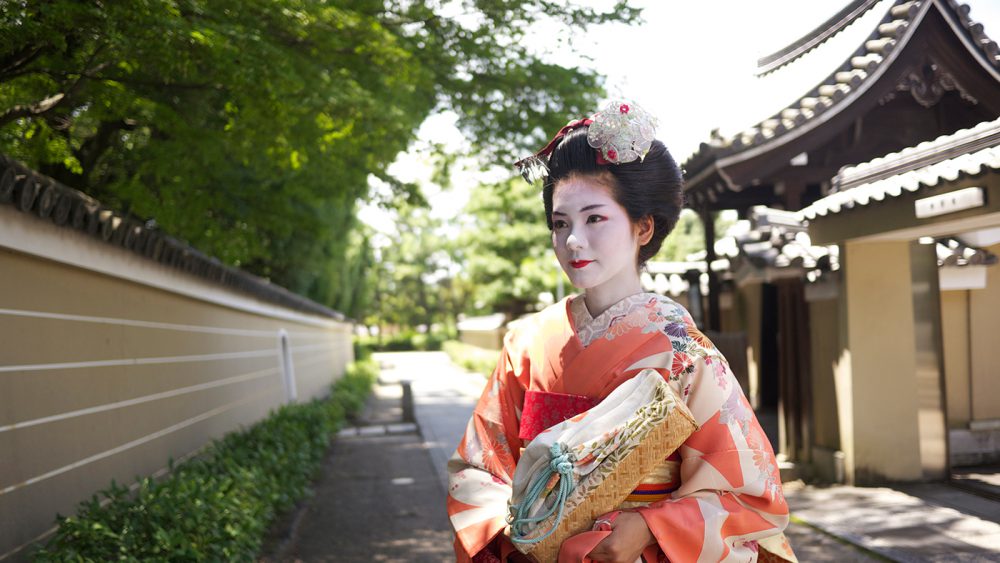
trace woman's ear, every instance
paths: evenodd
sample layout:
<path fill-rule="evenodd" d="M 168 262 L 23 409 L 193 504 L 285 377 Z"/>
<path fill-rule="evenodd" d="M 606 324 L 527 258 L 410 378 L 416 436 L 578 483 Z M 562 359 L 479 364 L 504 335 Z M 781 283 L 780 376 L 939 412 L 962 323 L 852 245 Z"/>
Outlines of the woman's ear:
<path fill-rule="evenodd" d="M 636 223 L 636 233 L 638 244 L 641 247 L 649 243 L 653 236 L 655 223 L 653 217 L 650 215 L 646 215 L 638 220 Z"/>

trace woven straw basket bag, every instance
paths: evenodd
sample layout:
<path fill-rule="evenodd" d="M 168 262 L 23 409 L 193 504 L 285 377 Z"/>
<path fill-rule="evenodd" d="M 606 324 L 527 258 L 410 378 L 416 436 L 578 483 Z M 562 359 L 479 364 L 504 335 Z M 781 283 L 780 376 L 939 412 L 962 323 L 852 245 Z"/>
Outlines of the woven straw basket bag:
<path fill-rule="evenodd" d="M 591 529 L 596 518 L 618 508 L 646 475 L 677 449 L 698 428 L 693 416 L 660 375 L 652 370 L 645 370 L 614 391 L 605 400 L 589 411 L 546 430 L 527 446 L 515 473 L 512 507 L 512 525 L 507 531 L 518 550 L 541 563 L 557 562 L 560 545 L 569 537 Z M 572 480 L 563 464 L 563 476 L 548 468 L 557 466 L 556 454 L 564 450 L 575 453 Z M 537 482 L 547 483 L 545 498 L 530 497 L 531 485 Z M 531 525 L 518 527 L 514 512 L 518 507 Z M 561 485 L 566 489 L 561 498 L 552 501 Z M 552 513 L 540 522 L 533 521 L 546 512 Z M 547 447 L 549 443 L 556 444 L 557 451 Z M 525 510 L 530 500 L 534 510 Z M 588 422 L 588 418 L 596 418 L 598 423 Z"/>

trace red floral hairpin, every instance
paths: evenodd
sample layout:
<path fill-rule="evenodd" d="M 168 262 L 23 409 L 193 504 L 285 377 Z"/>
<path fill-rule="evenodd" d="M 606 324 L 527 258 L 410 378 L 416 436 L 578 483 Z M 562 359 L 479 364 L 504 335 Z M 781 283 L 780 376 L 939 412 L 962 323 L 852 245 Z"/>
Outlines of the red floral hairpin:
<path fill-rule="evenodd" d="M 650 147 L 655 135 L 656 119 L 636 104 L 625 101 L 612 100 L 601 110 L 589 118 L 575 120 L 568 123 L 541 150 L 530 156 L 515 163 L 522 175 L 527 181 L 532 182 L 548 174 L 547 160 L 561 139 L 572 130 L 582 127 L 588 127 L 588 144 L 599 152 L 596 157 L 598 165 L 621 164 L 643 159 Z"/>

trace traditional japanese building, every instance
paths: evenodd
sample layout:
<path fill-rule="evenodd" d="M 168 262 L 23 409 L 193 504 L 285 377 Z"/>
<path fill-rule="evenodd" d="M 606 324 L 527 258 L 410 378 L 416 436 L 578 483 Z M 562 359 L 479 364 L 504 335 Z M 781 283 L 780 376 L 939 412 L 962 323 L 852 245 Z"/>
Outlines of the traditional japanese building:
<path fill-rule="evenodd" d="M 975 433 L 984 460 L 1000 448 L 990 428 L 1000 427 L 1000 386 L 984 383 L 1000 374 L 1000 362 L 986 356 L 975 343 L 1000 329 L 988 318 L 999 318 L 997 268 L 987 268 L 998 252 L 995 228 L 1000 227 L 995 174 L 996 120 L 1000 113 L 1000 49 L 971 18 L 967 7 L 951 0 L 858 0 L 794 43 L 759 60 L 760 83 L 777 105 L 765 118 L 734 134 L 713 134 L 686 163 L 688 203 L 704 218 L 708 265 L 728 260 L 726 268 L 709 267 L 705 320 L 709 329 L 745 332 L 748 338 L 749 394 L 760 412 L 776 414 L 779 451 L 817 476 L 856 483 L 942 479 L 959 456 L 962 431 Z M 720 256 L 712 219 L 714 212 L 734 208 L 747 223 L 733 256 Z M 919 211 L 929 206 L 944 214 L 928 216 Z M 963 334 L 969 344 L 964 350 L 957 341 Z"/>

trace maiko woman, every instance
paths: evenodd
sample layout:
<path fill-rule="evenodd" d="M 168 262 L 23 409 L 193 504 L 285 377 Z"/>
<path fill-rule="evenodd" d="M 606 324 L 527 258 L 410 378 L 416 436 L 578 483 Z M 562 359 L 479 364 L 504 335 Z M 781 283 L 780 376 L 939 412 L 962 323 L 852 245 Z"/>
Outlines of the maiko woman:
<path fill-rule="evenodd" d="M 592 117 L 569 123 L 540 152 L 519 164 L 530 173 L 544 174 L 543 201 L 555 255 L 573 285 L 583 291 L 535 314 L 507 334 L 498 364 L 489 380 L 454 456 L 449 463 L 448 511 L 456 533 L 455 551 L 458 561 L 523 561 L 505 534 L 514 473 L 523 447 L 545 428 L 584 411 L 643 370 L 655 369 L 689 409 L 699 427 L 634 490 L 611 519 L 598 519 L 611 532 L 586 553 L 585 561 L 617 562 L 654 561 L 715 561 L 796 560 L 782 533 L 789 519 L 773 451 L 724 357 L 697 328 L 687 310 L 667 297 L 641 290 L 640 269 L 658 250 L 676 223 L 683 204 L 681 171 L 663 144 L 653 137 L 654 119 L 634 104 L 614 101 Z"/>

